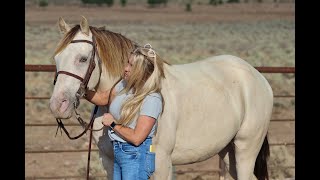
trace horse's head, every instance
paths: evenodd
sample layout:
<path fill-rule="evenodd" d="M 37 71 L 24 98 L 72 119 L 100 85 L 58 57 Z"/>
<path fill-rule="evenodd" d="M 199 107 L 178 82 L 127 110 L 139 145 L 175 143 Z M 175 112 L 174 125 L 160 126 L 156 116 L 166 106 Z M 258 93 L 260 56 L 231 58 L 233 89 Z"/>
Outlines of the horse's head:
<path fill-rule="evenodd" d="M 59 27 L 61 32 L 65 34 L 64 38 L 61 41 L 55 53 L 54 59 L 56 63 L 56 73 L 55 84 L 52 96 L 50 100 L 50 108 L 53 114 L 57 118 L 70 118 L 74 109 L 79 105 L 79 98 L 83 95 L 85 88 L 94 89 L 98 83 L 101 71 L 101 65 L 96 50 L 96 44 L 93 39 L 92 33 L 90 32 L 87 20 L 83 16 L 83 18 L 79 26 L 71 29 L 61 17 L 59 20 Z"/>
<path fill-rule="evenodd" d="M 72 28 L 61 18 L 59 18 L 59 27 L 64 36 L 60 42 L 54 54 L 54 58 L 56 65 L 56 76 L 54 89 L 50 101 L 50 108 L 55 118 L 67 119 L 71 117 L 73 112 L 79 105 L 79 99 L 83 96 L 85 89 L 94 90 L 100 87 L 105 90 L 111 87 L 116 80 L 120 77 L 123 70 L 123 64 L 126 60 L 128 53 L 134 46 L 133 42 L 119 34 L 99 28 L 89 26 L 85 17 L 82 17 L 80 24 L 76 25 Z"/>

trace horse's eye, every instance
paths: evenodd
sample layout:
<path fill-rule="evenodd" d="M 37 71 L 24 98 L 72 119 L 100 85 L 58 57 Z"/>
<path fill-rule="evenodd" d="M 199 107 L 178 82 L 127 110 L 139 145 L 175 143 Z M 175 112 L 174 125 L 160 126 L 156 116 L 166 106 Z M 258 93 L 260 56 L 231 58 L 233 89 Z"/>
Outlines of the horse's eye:
<path fill-rule="evenodd" d="M 87 61 L 87 57 L 81 57 L 80 60 L 80 62 L 86 62 Z"/>

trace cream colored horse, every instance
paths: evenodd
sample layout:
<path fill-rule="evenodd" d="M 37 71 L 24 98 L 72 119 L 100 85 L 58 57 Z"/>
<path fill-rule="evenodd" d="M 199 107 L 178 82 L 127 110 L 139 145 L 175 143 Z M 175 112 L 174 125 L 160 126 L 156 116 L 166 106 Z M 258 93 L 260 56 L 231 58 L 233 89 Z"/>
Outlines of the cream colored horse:
<path fill-rule="evenodd" d="M 153 140 L 156 150 L 156 169 L 153 178 L 157 180 L 172 180 L 172 165 L 188 164 L 203 161 L 217 154 L 224 160 L 231 175 L 236 179 L 243 180 L 268 178 L 266 158 L 269 154 L 269 147 L 267 139 L 267 133 L 273 106 L 273 92 L 268 82 L 256 69 L 240 58 L 229 55 L 220 55 L 187 64 L 175 65 L 164 64 L 166 78 L 163 82 L 163 87 L 162 91 L 165 102 L 164 112 L 159 120 L 157 133 Z M 72 28 L 60 17 L 59 22 L 60 31 L 64 33 L 65 37 L 60 44 L 61 51 L 54 55 L 57 71 L 68 71 L 81 77 L 85 75 L 89 63 L 88 61 L 93 49 L 89 43 L 68 43 L 72 40 L 87 40 L 92 42 L 94 36 L 97 46 L 97 54 L 94 59 L 96 64 L 102 63 L 101 73 L 96 65 L 88 84 L 89 89 L 100 91 L 110 89 L 122 72 L 122 67 L 128 53 L 134 47 L 134 43 L 120 34 L 87 25 L 88 21 L 83 16 L 80 24 Z M 71 117 L 75 107 L 73 103 L 77 101 L 76 94 L 80 84 L 79 80 L 66 74 L 60 74 L 57 79 L 50 102 L 50 109 L 55 117 L 67 119 Z M 105 129 L 94 133 L 94 139 L 98 145 L 101 159 L 107 174 L 108 179 L 112 179 L 113 169 L 113 149 Z M 101 128 L 101 117 L 108 107 L 99 107 L 98 114 L 94 124 L 95 129 Z"/>

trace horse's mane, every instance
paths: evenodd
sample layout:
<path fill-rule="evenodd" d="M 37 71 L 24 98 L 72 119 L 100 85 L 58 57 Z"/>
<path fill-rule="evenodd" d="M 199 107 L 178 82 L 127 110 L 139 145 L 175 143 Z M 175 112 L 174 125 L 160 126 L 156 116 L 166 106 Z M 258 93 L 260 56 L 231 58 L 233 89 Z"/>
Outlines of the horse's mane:
<path fill-rule="evenodd" d="M 108 71 L 109 75 L 115 77 L 120 77 L 123 72 L 123 68 L 125 64 L 128 59 L 129 53 L 134 49 L 140 45 L 133 41 L 118 33 L 107 30 L 103 27 L 96 28 L 98 27 L 89 26 L 97 45 L 97 49 L 99 57 L 104 65 Z M 68 31 L 62 39 L 58 45 L 54 53 L 53 57 L 63 50 L 74 38 L 80 29 L 80 25 L 76 25 Z M 163 63 L 170 65 L 171 64 L 157 55 L 157 59 L 161 59 Z"/>
<path fill-rule="evenodd" d="M 126 62 L 131 51 L 138 46 L 138 44 L 122 35 L 105 29 L 104 27 L 100 28 L 90 26 L 90 30 L 95 38 L 97 46 L 97 50 L 99 57 L 111 76 L 118 77 L 122 74 L 124 65 Z M 54 53 L 54 56 L 63 50 L 74 38 L 77 33 L 80 29 L 80 25 L 76 25 L 68 31 L 58 45 Z"/>

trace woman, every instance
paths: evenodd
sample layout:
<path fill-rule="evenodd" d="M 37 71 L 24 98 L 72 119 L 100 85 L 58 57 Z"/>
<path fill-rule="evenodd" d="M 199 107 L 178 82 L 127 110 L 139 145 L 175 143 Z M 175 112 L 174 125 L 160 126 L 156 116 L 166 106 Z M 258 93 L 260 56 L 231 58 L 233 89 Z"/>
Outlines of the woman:
<path fill-rule="evenodd" d="M 109 113 L 105 113 L 102 120 L 102 124 L 109 127 L 108 134 L 113 143 L 114 151 L 114 180 L 138 180 L 136 179 L 146 180 L 151 176 L 155 169 L 155 154 L 152 145 L 152 138 L 156 130 L 157 120 L 162 113 L 164 105 L 164 101 L 161 94 L 161 81 L 164 77 L 163 65 L 164 61 L 157 56 L 149 43 L 143 47 L 139 47 L 133 50 L 125 67 L 123 77 L 115 86 L 110 94 L 110 90 L 106 92 L 98 92 L 88 91 L 85 98 L 96 105 L 108 105 L 109 94 L 112 100 L 109 109 Z"/>

